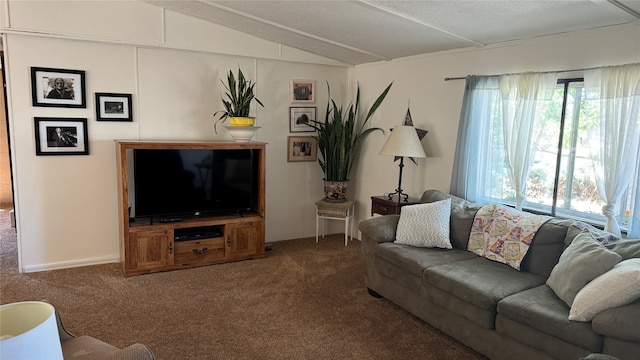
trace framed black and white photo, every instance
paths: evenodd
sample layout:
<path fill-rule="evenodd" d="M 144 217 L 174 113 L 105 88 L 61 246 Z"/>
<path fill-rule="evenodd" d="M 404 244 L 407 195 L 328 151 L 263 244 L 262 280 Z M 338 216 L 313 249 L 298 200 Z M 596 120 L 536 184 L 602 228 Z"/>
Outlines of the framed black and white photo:
<path fill-rule="evenodd" d="M 290 80 L 290 97 L 292 103 L 307 103 L 311 104 L 315 102 L 315 80 Z"/>
<path fill-rule="evenodd" d="M 132 114 L 132 94 L 103 93 L 95 93 L 96 111 L 96 121 L 133 121 Z"/>
<path fill-rule="evenodd" d="M 317 140 L 310 136 L 288 136 L 288 155 L 287 160 L 288 162 L 311 161 L 317 161 Z"/>
<path fill-rule="evenodd" d="M 316 121 L 316 107 L 290 107 L 290 132 L 313 132 L 316 130 L 308 125 L 310 121 Z"/>
<path fill-rule="evenodd" d="M 35 124 L 36 155 L 89 155 L 88 143 L 87 118 L 55 118 L 35 117 Z"/>
<path fill-rule="evenodd" d="M 85 71 L 35 67 L 31 67 L 32 93 L 33 106 L 50 107 L 82 108 L 86 108 L 85 81 Z"/>

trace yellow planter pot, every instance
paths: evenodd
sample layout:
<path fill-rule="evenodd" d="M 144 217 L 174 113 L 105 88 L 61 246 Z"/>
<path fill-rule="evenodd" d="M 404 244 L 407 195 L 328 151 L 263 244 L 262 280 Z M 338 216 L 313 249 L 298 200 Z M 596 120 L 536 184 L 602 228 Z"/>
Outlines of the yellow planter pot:
<path fill-rule="evenodd" d="M 229 117 L 229 121 L 231 126 L 254 126 L 255 122 L 255 117 Z"/>

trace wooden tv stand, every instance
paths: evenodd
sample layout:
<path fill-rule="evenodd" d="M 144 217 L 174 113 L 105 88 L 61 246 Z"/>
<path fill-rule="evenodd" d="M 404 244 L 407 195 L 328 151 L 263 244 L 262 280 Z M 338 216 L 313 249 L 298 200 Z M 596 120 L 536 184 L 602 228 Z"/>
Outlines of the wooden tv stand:
<path fill-rule="evenodd" d="M 265 254 L 265 185 L 266 143 L 256 142 L 243 143 L 229 142 L 195 142 L 189 141 L 177 142 L 116 140 L 119 225 L 121 266 L 124 276 L 128 276 L 250 259 L 263 258 Z M 213 216 L 201 216 L 188 218 L 175 222 L 163 222 L 147 219 L 129 220 L 129 192 L 128 171 L 131 167 L 132 149 L 215 149 L 219 150 L 252 149 L 258 150 L 258 194 L 253 205 L 254 212 Z M 180 241 L 181 235 L 190 232 L 195 229 L 205 229 L 202 237 Z"/>

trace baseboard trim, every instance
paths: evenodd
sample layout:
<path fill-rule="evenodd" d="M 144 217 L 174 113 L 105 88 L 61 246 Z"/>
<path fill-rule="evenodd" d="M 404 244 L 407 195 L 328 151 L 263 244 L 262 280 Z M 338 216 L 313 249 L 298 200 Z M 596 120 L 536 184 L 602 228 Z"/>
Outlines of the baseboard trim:
<path fill-rule="evenodd" d="M 120 261 L 120 256 L 107 256 L 105 257 L 100 257 L 88 259 L 61 262 L 28 266 L 23 267 L 21 272 L 26 273 L 46 271 L 63 269 L 70 268 L 105 264 L 112 263 L 116 263 Z"/>

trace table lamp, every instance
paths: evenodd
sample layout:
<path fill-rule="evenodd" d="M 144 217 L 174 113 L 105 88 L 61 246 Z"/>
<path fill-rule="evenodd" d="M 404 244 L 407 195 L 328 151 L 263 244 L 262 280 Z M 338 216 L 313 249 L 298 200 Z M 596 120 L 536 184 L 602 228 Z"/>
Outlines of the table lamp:
<path fill-rule="evenodd" d="M 408 200 L 408 195 L 403 193 L 401 188 L 403 167 L 404 167 L 403 161 L 404 157 L 425 158 L 426 156 L 418 135 L 414 126 L 399 125 L 394 127 L 389 137 L 378 154 L 383 155 L 396 156 L 400 158 L 398 188 L 392 193 L 388 195 L 390 201 L 396 193 L 398 196 L 398 203 L 400 203 L 403 198 L 406 203 Z"/>
<path fill-rule="evenodd" d="M 0 359 L 6 360 L 19 359 L 63 359 L 63 355 L 59 336 L 54 306 L 44 302 L 29 301 L 0 305 Z"/>

